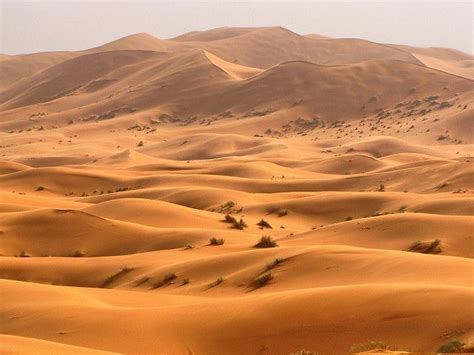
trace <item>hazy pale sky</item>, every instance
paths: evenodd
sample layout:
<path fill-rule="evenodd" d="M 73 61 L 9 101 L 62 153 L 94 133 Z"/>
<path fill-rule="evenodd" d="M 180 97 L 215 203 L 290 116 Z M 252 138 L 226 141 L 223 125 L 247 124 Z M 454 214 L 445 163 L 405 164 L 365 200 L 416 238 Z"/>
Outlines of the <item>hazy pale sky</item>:
<path fill-rule="evenodd" d="M 265 0 L 255 1 L 186 1 L 182 0 L 168 1 L 76 1 L 42 1 L 0 0 L 0 53 L 13 54 L 58 50 L 79 50 L 93 47 L 133 33 L 146 32 L 161 38 L 170 38 L 186 32 L 225 26 L 282 26 L 301 34 L 316 33 L 338 38 L 362 38 L 378 42 L 404 44 L 426 47 L 434 46 L 455 48 L 469 53 L 473 53 L 473 6 L 471 1 L 410 1 L 406 0 L 378 1 L 276 1 Z"/>

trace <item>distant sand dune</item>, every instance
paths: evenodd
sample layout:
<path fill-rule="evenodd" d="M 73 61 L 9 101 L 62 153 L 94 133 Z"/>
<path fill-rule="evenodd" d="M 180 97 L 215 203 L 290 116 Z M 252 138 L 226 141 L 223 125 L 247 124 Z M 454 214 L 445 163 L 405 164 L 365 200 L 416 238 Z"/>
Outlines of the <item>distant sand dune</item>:
<path fill-rule="evenodd" d="M 431 353 L 454 338 L 474 347 L 474 322 L 468 311 L 473 308 L 474 142 L 473 136 L 474 92 L 471 55 L 446 48 L 423 48 L 298 34 L 281 27 L 249 28 L 223 28 L 190 32 L 171 39 L 160 39 L 142 32 L 84 51 L 0 56 L 0 344 L 3 353 L 290 354 L 305 349 L 321 354 L 347 354 L 354 345 L 377 341 L 387 345 L 386 353 Z"/>

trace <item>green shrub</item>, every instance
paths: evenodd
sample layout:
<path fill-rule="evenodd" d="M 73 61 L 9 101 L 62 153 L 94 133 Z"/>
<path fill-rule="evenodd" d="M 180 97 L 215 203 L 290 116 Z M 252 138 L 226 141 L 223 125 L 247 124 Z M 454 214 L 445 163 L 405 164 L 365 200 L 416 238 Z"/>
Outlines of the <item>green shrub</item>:
<path fill-rule="evenodd" d="M 257 223 L 257 225 L 263 228 L 267 228 L 272 229 L 272 226 L 266 221 L 262 219 L 261 218 L 260 222 Z"/>
<path fill-rule="evenodd" d="M 232 216 L 226 213 L 224 221 L 227 223 L 228 223 L 232 224 L 233 228 L 242 230 L 247 227 L 247 226 L 246 222 L 242 219 L 238 220 Z"/>
<path fill-rule="evenodd" d="M 219 277 L 209 285 L 209 288 L 215 287 L 219 285 L 224 282 L 224 281 L 223 277 Z"/>
<path fill-rule="evenodd" d="M 177 276 L 175 273 L 166 273 L 162 280 L 155 284 L 153 288 L 156 288 L 168 285 L 174 280 L 178 277 Z"/>
<path fill-rule="evenodd" d="M 283 262 L 283 260 L 278 258 L 274 259 L 271 263 L 267 264 L 265 270 L 268 271 L 274 268 Z"/>
<path fill-rule="evenodd" d="M 273 240 L 271 236 L 262 236 L 260 240 L 254 247 L 261 248 L 269 248 L 278 247 L 278 246 L 277 242 Z"/>
<path fill-rule="evenodd" d="M 223 245 L 225 242 L 226 241 L 222 238 L 218 238 L 212 237 L 210 240 L 210 245 L 215 246 Z"/>
<path fill-rule="evenodd" d="M 255 288 L 259 288 L 264 286 L 268 284 L 274 277 L 272 272 L 267 272 L 259 276 L 253 281 L 252 286 Z"/>
<path fill-rule="evenodd" d="M 452 339 L 440 347 L 437 352 L 440 353 L 455 353 L 464 350 L 464 348 L 465 344 L 460 341 L 456 339 Z"/>
<path fill-rule="evenodd" d="M 423 242 L 421 241 L 416 241 L 409 246 L 408 251 L 413 252 L 415 252 L 427 254 L 437 254 L 442 252 L 441 246 L 440 245 L 441 241 L 439 239 L 435 239 L 437 240 Z"/>

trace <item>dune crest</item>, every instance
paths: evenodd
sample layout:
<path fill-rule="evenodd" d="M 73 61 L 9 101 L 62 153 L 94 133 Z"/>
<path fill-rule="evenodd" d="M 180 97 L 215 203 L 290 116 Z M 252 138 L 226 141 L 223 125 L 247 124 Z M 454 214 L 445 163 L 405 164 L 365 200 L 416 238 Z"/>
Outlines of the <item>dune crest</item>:
<path fill-rule="evenodd" d="M 467 311 L 473 308 L 474 142 L 473 132 L 474 96 L 472 56 L 455 50 L 382 44 L 361 39 L 303 36 L 281 27 L 243 28 L 223 27 L 162 40 L 147 33 L 132 34 L 89 50 L 0 56 L 0 345 L 5 353 L 49 353 L 274 354 L 300 354 L 303 349 L 321 354 L 371 353 L 433 353 L 449 341 L 460 340 L 467 351 L 474 346 L 474 321 Z"/>

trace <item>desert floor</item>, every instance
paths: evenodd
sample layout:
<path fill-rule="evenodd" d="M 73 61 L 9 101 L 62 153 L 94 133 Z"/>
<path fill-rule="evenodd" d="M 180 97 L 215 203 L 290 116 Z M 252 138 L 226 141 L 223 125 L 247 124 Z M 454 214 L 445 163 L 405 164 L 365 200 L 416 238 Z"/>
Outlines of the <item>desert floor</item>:
<path fill-rule="evenodd" d="M 0 324 L 2 353 L 15 353 L 289 354 L 305 349 L 324 354 L 345 354 L 370 341 L 384 342 L 391 350 L 433 352 L 452 338 L 474 345 L 473 236 L 474 191 L 473 144 L 474 94 L 472 56 L 454 50 L 387 45 L 354 39 L 331 39 L 313 35 L 301 36 L 282 28 L 223 28 L 161 40 L 146 34 L 133 35 L 91 50 L 0 57 Z M 271 238 L 268 249 L 256 246 L 263 235 Z"/>

